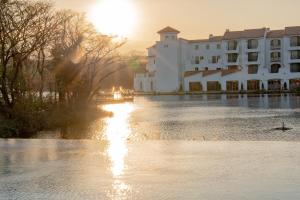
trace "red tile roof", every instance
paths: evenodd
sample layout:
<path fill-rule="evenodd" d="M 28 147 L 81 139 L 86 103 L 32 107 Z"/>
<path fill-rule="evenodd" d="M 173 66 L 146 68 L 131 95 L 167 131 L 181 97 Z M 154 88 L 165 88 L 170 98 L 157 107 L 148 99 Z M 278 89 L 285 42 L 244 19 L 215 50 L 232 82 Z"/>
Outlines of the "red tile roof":
<path fill-rule="evenodd" d="M 210 42 L 221 42 L 223 38 L 223 36 L 213 36 L 208 39 L 201 39 L 193 40 L 189 40 L 189 43 L 195 43 Z"/>
<path fill-rule="evenodd" d="M 285 35 L 289 36 L 294 35 L 300 35 L 300 26 L 296 26 L 292 27 L 286 27 L 285 30 Z"/>
<path fill-rule="evenodd" d="M 167 33 L 179 33 L 181 32 L 169 26 L 168 26 L 163 29 L 159 31 L 158 30 L 158 34 Z"/>
<path fill-rule="evenodd" d="M 207 70 L 202 72 L 204 73 L 203 74 L 202 73 L 203 77 L 215 74 L 221 72 L 221 70 Z"/>
<path fill-rule="evenodd" d="M 246 38 L 260 38 L 264 37 L 265 33 L 267 29 L 266 28 L 262 28 L 260 29 L 247 29 L 243 31 L 226 31 L 223 38 L 225 40 L 237 39 Z"/>
<path fill-rule="evenodd" d="M 284 36 L 285 34 L 285 30 L 272 30 L 267 33 L 267 38 L 280 38 Z"/>
<path fill-rule="evenodd" d="M 200 73 L 203 71 L 187 71 L 184 73 L 184 77 L 187 77 L 195 75 Z"/>
<path fill-rule="evenodd" d="M 224 76 L 238 72 L 242 71 L 239 69 L 228 69 L 226 70 L 222 70 L 222 74 L 220 75 Z"/>

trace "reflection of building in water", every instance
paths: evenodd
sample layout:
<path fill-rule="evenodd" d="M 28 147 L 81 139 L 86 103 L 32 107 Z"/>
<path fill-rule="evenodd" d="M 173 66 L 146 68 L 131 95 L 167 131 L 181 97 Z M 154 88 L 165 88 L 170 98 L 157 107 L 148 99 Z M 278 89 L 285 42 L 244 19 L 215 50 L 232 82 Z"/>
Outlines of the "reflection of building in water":
<path fill-rule="evenodd" d="M 232 31 L 228 30 L 221 36 L 216 36 L 210 35 L 208 39 L 194 40 L 188 40 L 177 37 L 180 32 L 170 27 L 167 27 L 158 32 L 161 38 L 152 47 L 148 48 L 148 58 L 147 71 L 143 73 L 135 73 L 134 86 L 136 92 L 151 92 L 166 93 L 182 91 L 190 92 L 223 91 L 235 92 L 240 91 L 248 91 L 267 90 L 271 91 L 286 90 L 295 90 L 300 89 L 300 27 L 287 27 L 282 30 L 271 30 L 267 28 L 256 29 L 252 29 L 241 31 Z"/>

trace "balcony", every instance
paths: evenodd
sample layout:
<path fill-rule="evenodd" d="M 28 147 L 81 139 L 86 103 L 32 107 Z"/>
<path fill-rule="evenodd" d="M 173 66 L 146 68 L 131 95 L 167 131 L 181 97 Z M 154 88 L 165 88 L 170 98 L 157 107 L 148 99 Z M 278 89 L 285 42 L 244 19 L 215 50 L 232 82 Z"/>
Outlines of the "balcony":
<path fill-rule="evenodd" d="M 259 44 L 258 46 L 258 40 L 254 39 L 250 39 L 252 40 L 248 40 L 247 46 L 248 50 L 254 49 L 258 49 Z"/>
<path fill-rule="evenodd" d="M 293 47 L 300 47 L 300 36 L 294 36 L 290 38 L 290 46 Z"/>
<path fill-rule="evenodd" d="M 251 52 L 253 53 L 248 53 L 247 60 L 247 64 L 259 64 L 259 53 L 255 52 Z"/>
<path fill-rule="evenodd" d="M 239 50 L 239 46 L 237 41 L 233 40 L 234 41 L 229 41 L 227 44 L 227 49 L 226 47 L 227 52 L 238 52 Z"/>
<path fill-rule="evenodd" d="M 271 50 L 280 50 L 281 48 L 281 40 L 279 39 L 273 39 L 275 40 L 271 40 L 270 47 Z"/>
<path fill-rule="evenodd" d="M 271 55 L 271 62 L 280 62 L 281 60 L 281 53 L 279 52 L 272 52 Z"/>
<path fill-rule="evenodd" d="M 281 45 L 276 45 L 272 46 L 271 44 L 271 48 L 270 46 L 271 50 L 280 50 L 281 49 Z"/>
<path fill-rule="evenodd" d="M 293 36 L 295 37 L 291 37 L 290 40 L 290 45 L 289 50 L 293 50 L 300 49 L 300 36 Z"/>
<path fill-rule="evenodd" d="M 281 65 L 279 64 L 272 64 L 269 70 L 269 73 L 275 74 L 280 72 L 279 71 L 281 67 Z"/>
<path fill-rule="evenodd" d="M 227 63 L 226 65 L 238 65 L 239 64 L 240 56 L 237 54 L 228 54 Z"/>
<path fill-rule="evenodd" d="M 294 51 L 290 51 L 290 57 L 289 62 L 299 62 L 300 58 L 300 50 L 292 50 Z"/>
<path fill-rule="evenodd" d="M 279 57 L 271 57 L 271 61 L 272 63 L 277 62 L 281 62 L 281 58 Z"/>

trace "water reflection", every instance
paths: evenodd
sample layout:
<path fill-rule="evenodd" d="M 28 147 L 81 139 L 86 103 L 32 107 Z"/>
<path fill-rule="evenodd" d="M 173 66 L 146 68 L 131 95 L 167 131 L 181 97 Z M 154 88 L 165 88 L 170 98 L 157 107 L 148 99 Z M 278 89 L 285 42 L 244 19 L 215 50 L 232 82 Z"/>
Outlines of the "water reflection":
<path fill-rule="evenodd" d="M 107 150 L 107 154 L 111 162 L 111 170 L 114 177 L 117 177 L 123 174 L 124 166 L 124 159 L 127 154 L 128 149 L 127 148 L 127 140 L 131 133 L 131 129 L 128 121 L 130 114 L 134 108 L 132 104 L 127 103 L 125 104 L 118 104 L 104 105 L 103 109 L 110 112 L 113 112 L 113 117 L 106 119 L 106 127 L 104 133 L 104 138 L 108 141 L 109 145 Z"/>

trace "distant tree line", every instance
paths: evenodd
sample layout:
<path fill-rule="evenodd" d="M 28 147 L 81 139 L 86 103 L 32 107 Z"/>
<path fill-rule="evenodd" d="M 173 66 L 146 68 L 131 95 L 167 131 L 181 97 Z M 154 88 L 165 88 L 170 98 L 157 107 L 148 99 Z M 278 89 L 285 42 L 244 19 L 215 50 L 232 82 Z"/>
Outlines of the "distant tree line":
<path fill-rule="evenodd" d="M 111 37 L 98 33 L 86 19 L 84 14 L 68 10 L 56 10 L 52 4 L 39 1 L 7 0 L 0 0 L 0 117 L 0 137 L 27 137 L 40 130 L 70 123 L 74 117 L 74 110 L 86 109 L 101 87 L 101 82 L 114 73 L 127 66 L 127 60 L 118 55 L 118 50 L 126 41 L 116 41 Z"/>

